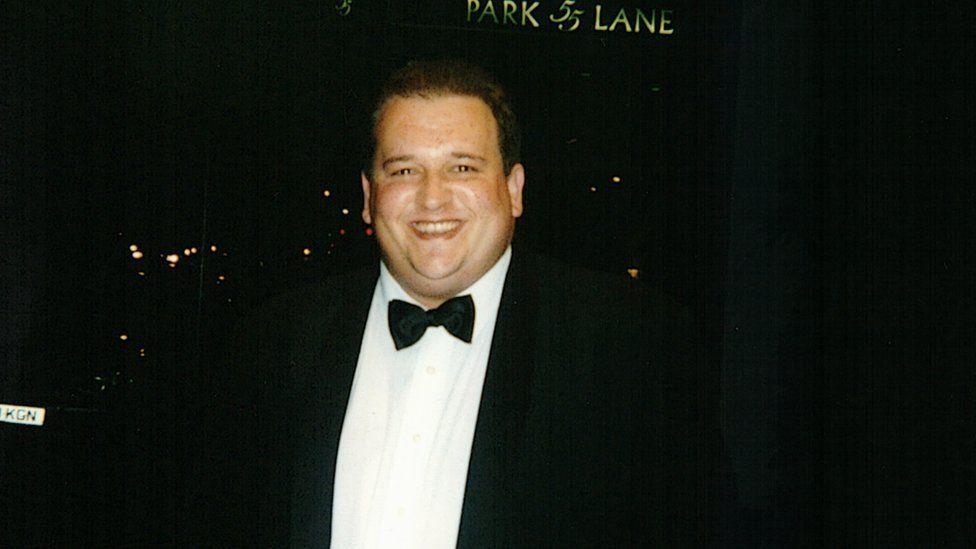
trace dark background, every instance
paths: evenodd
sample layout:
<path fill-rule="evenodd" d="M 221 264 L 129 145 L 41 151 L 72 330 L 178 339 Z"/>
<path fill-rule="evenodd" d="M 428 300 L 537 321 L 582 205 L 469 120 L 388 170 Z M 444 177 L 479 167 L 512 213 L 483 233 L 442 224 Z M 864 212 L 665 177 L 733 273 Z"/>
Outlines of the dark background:
<path fill-rule="evenodd" d="M 696 314 L 702 342 L 694 395 L 707 411 L 701 438 L 735 476 L 735 501 L 707 494 L 712 537 L 731 545 L 913 545 L 970 540 L 974 527 L 973 370 L 973 215 L 973 11 L 966 3 L 833 10 L 807 1 L 779 9 L 766 2 L 727 3 L 722 6 L 605 4 L 675 9 L 672 37 L 508 28 L 465 23 L 463 2 L 357 2 L 343 18 L 330 2 L 289 5 L 174 3 L 45 6 L 16 1 L 2 14 L 3 78 L 3 324 L 0 402 L 48 407 L 43 428 L 0 424 L 1 539 L 24 544 L 112 545 L 174 540 L 185 503 L 178 470 L 187 467 L 183 434 L 197 399 L 196 376 L 220 357 L 223 338 L 234 322 L 270 296 L 373 259 L 372 240 L 360 218 L 359 146 L 371 94 L 389 71 L 416 57 L 458 55 L 485 65 L 507 83 L 523 126 L 527 205 L 516 239 L 565 260 L 658 284 Z M 139 261 L 130 256 L 133 243 L 145 254 Z M 181 254 L 174 268 L 163 256 Z"/>

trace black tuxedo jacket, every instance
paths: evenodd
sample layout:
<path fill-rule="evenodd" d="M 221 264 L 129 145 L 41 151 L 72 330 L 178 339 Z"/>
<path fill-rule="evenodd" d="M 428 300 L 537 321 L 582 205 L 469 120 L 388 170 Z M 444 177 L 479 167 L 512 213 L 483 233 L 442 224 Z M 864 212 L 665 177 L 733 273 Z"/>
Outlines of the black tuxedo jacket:
<path fill-rule="evenodd" d="M 626 546 L 702 540 L 705 461 L 701 447 L 700 416 L 687 398 L 667 396 L 665 389 L 697 354 L 687 320 L 659 295 L 630 281 L 570 268 L 516 248 L 504 286 L 474 438 L 459 532 L 458 547 L 562 546 Z M 192 494 L 187 505 L 187 539 L 207 544 L 272 547 L 328 547 L 331 527 L 332 491 L 339 437 L 378 270 L 376 266 L 274 299 L 237 331 L 229 360 L 206 385 L 212 398 L 196 436 Z"/>

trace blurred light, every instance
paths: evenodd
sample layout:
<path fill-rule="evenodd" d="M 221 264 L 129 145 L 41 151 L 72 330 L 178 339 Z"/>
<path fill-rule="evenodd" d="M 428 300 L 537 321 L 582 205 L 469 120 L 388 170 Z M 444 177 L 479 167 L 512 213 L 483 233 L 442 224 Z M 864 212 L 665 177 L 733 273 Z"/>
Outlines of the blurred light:
<path fill-rule="evenodd" d="M 374 231 L 373 230 L 371 227 L 367 227 L 365 230 L 366 235 L 368 236 L 372 236 Z"/>
<path fill-rule="evenodd" d="M 134 244 L 133 244 L 129 246 L 129 250 L 133 252 L 137 251 L 138 250 L 138 246 Z"/>
<path fill-rule="evenodd" d="M 596 187 L 591 187 L 589 188 L 590 192 L 596 192 Z"/>
<path fill-rule="evenodd" d="M 323 190 L 323 196 L 328 197 L 332 194 L 331 193 L 329 190 L 325 190 L 324 192 Z"/>
<path fill-rule="evenodd" d="M 196 254 L 198 251 L 199 250 L 195 247 L 191 247 L 193 248 L 190 248 L 191 253 Z"/>
<path fill-rule="evenodd" d="M 128 335 L 123 333 L 119 337 L 120 340 L 124 341 L 128 340 Z"/>
<path fill-rule="evenodd" d="M 339 232 L 340 235 L 345 235 L 346 232 L 345 229 L 340 229 Z"/>
<path fill-rule="evenodd" d="M 622 179 L 618 176 L 614 176 L 613 175 L 612 180 L 615 183 L 619 183 L 621 180 Z"/>
<path fill-rule="evenodd" d="M 139 351 L 139 356 L 141 357 L 145 357 L 145 348 L 140 348 Z"/>
<path fill-rule="evenodd" d="M 212 245 L 210 248 L 210 249 L 212 252 L 216 252 L 217 251 L 217 247 L 216 245 Z"/>
<path fill-rule="evenodd" d="M 224 275 L 220 275 L 217 277 L 219 281 L 223 281 L 225 280 L 225 276 Z"/>
<path fill-rule="evenodd" d="M 143 271 L 139 271 L 137 274 L 140 276 L 145 276 L 145 273 Z"/>
<path fill-rule="evenodd" d="M 191 250 L 189 248 L 185 248 L 187 249 L 184 249 L 184 254 L 185 256 L 189 256 L 191 254 Z"/>
<path fill-rule="evenodd" d="M 177 263 L 180 259 L 180 255 L 173 253 L 175 254 L 170 254 L 166 256 L 166 260 L 170 263 L 173 264 Z"/>
<path fill-rule="evenodd" d="M 628 274 L 633 278 L 637 278 L 639 274 L 639 270 L 636 268 L 631 268 L 627 269 Z"/>
<path fill-rule="evenodd" d="M 140 259 L 143 257 L 143 253 L 142 252 L 137 250 L 132 253 L 132 257 L 135 259 Z"/>
<path fill-rule="evenodd" d="M 309 256 L 311 253 L 311 249 L 309 248 L 304 248 L 302 252 L 304 256 Z"/>
<path fill-rule="evenodd" d="M 348 209 L 344 208 L 342 210 L 343 215 L 348 215 L 349 211 Z"/>

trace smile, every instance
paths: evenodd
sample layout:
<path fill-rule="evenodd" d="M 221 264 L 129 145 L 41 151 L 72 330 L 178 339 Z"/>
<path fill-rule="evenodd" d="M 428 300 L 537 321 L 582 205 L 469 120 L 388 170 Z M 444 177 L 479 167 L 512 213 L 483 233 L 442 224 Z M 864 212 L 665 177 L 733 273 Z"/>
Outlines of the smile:
<path fill-rule="evenodd" d="M 458 220 L 448 220 L 450 221 L 422 222 L 412 222 L 411 225 L 419 234 L 427 236 L 442 236 L 450 234 L 454 232 L 461 226 L 462 222 Z"/>

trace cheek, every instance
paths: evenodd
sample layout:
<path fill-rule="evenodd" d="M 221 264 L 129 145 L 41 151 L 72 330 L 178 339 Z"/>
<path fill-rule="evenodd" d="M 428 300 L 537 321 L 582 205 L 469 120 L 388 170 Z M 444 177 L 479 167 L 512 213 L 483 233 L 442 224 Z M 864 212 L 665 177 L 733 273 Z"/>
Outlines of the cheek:
<path fill-rule="evenodd" d="M 507 194 L 501 189 L 494 185 L 481 185 L 477 186 L 464 187 L 459 197 L 463 204 L 470 210 L 477 213 L 481 217 L 491 217 L 498 213 L 505 203 L 507 205 Z"/>
<path fill-rule="evenodd" d="M 411 202 L 409 190 L 399 186 L 391 186 L 374 194 L 374 202 L 375 216 L 388 221 L 392 221 L 403 215 Z"/>

